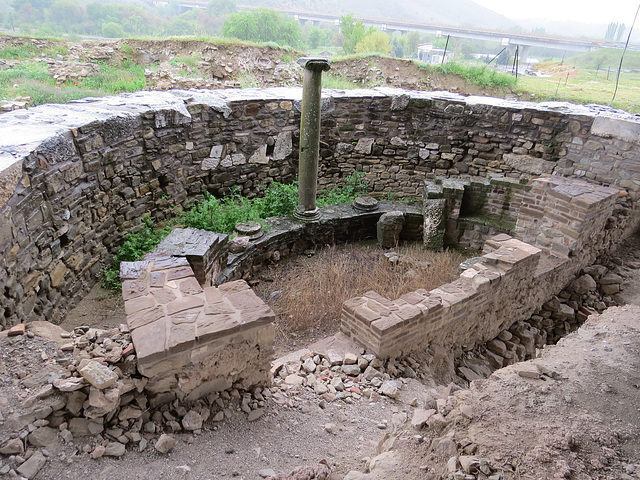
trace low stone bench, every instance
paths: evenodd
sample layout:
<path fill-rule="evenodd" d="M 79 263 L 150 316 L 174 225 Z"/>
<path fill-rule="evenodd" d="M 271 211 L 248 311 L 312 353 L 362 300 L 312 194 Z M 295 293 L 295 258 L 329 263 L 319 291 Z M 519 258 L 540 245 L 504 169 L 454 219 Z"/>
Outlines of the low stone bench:
<path fill-rule="evenodd" d="M 186 258 L 152 254 L 143 261 L 121 263 L 122 292 L 127 320 L 138 361 L 138 371 L 149 379 L 146 390 L 155 397 L 155 404 L 171 401 L 175 398 L 194 400 L 215 391 L 222 391 L 234 385 L 244 389 L 267 384 L 275 332 L 274 326 L 275 314 L 250 288 L 244 280 L 238 280 L 216 287 L 210 286 L 202 288 Z"/>

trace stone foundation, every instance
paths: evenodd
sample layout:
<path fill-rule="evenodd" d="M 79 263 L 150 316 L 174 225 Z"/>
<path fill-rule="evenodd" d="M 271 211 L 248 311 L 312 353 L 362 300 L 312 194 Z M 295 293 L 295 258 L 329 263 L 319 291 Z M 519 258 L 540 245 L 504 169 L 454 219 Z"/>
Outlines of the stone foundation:
<path fill-rule="evenodd" d="M 582 268 L 591 264 L 611 244 L 606 231 L 620 192 L 616 189 L 598 186 L 578 180 L 554 177 L 532 180 L 523 196 L 516 231 L 523 239 L 533 239 L 532 245 L 506 235 L 499 235 L 486 241 L 481 259 L 461 274 L 460 279 L 430 291 L 417 290 L 392 301 L 372 292 L 345 302 L 342 313 L 342 331 L 380 357 L 398 357 L 431 344 L 468 350 L 493 338 L 516 322 L 528 319 L 538 308 L 566 286 Z"/>
<path fill-rule="evenodd" d="M 155 252 L 142 262 L 125 262 L 121 264 L 122 289 L 128 326 L 136 353 L 138 372 L 149 379 L 146 390 L 153 395 L 152 404 L 164 403 L 176 399 L 191 401 L 235 386 L 244 389 L 268 384 L 270 362 L 273 358 L 274 327 L 275 313 L 241 280 L 227 283 L 218 287 L 200 286 L 186 258 L 164 256 Z"/>

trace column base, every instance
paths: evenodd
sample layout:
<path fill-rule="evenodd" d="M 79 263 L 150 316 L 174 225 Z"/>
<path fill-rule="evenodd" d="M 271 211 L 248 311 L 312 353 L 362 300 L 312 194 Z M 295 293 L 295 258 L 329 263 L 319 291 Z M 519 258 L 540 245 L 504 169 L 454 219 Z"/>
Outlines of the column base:
<path fill-rule="evenodd" d="M 317 207 L 312 210 L 304 210 L 304 207 L 299 205 L 296 209 L 293 214 L 294 218 L 302 221 L 309 222 L 317 220 L 320 218 L 320 211 Z"/>

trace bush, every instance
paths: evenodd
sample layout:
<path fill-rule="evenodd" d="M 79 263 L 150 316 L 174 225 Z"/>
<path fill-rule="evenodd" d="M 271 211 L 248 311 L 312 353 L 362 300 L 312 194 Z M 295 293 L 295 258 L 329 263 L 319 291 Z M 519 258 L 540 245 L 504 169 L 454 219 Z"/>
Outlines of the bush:
<path fill-rule="evenodd" d="M 159 229 L 148 214 L 142 217 L 143 226 L 138 232 L 126 234 L 123 244 L 119 248 L 110 268 L 103 271 L 103 278 L 102 287 L 116 290 L 121 288 L 119 272 L 121 262 L 131 262 L 139 260 L 147 253 L 153 250 L 171 231 L 171 227 Z"/>
<path fill-rule="evenodd" d="M 253 204 L 251 200 L 240 195 L 239 188 L 235 187 L 230 196 L 219 199 L 208 193 L 205 194 L 205 199 L 197 203 L 191 210 L 187 212 L 183 220 L 186 226 L 196 228 L 223 233 L 231 233 L 234 229 L 236 222 L 256 221 L 260 219 L 260 215 L 257 208 Z"/>
<path fill-rule="evenodd" d="M 368 183 L 364 181 L 365 173 L 363 172 L 354 172 L 345 178 L 343 185 L 324 190 L 319 193 L 317 201 L 317 205 L 320 207 L 327 205 L 333 205 L 353 201 L 357 196 L 366 194 L 369 190 Z"/>
<path fill-rule="evenodd" d="M 101 29 L 103 37 L 112 38 L 122 38 L 125 36 L 125 32 L 123 28 L 120 24 L 113 22 L 108 22 L 103 24 Z"/>

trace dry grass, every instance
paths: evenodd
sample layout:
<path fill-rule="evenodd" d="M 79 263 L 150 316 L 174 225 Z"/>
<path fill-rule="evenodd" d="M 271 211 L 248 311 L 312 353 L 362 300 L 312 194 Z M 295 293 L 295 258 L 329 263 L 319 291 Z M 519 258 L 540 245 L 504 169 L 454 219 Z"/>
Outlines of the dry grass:
<path fill-rule="evenodd" d="M 286 336 L 290 333 L 308 331 L 313 328 L 330 333 L 338 329 L 341 309 L 344 301 L 372 290 L 390 299 L 395 299 L 403 294 L 420 288 L 431 289 L 458 278 L 457 267 L 466 257 L 454 252 L 432 252 L 419 245 L 400 247 L 394 251 L 404 256 L 399 264 L 392 264 L 382 255 L 386 252 L 375 246 L 359 245 L 333 246 L 325 248 L 311 258 L 299 257 L 284 264 L 273 266 L 266 274 L 273 282 L 263 282 L 257 286 L 256 291 L 271 306 L 278 316 L 276 324 L 280 333 Z"/>

